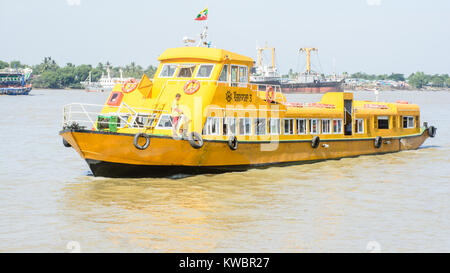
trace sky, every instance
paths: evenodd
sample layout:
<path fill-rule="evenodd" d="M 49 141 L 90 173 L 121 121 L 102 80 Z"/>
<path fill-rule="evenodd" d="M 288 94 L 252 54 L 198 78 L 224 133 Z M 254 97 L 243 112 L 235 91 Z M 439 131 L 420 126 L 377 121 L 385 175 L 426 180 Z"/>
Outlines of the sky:
<path fill-rule="evenodd" d="M 202 29 L 202 22 L 194 21 L 195 16 L 205 7 L 209 8 L 208 20 L 209 36 L 213 46 L 256 58 L 256 47 L 267 45 L 276 47 L 276 62 L 280 72 L 285 73 L 291 68 L 295 71 L 304 70 L 305 58 L 297 53 L 300 47 L 317 47 L 320 51 L 312 57 L 313 69 L 326 73 L 359 72 L 378 74 L 394 72 L 408 74 L 418 71 L 429 73 L 450 73 L 450 0 L 298 0 L 294 1 L 240 0 L 167 0 L 163 1 L 113 0 L 0 0 L 0 60 L 6 61 L 17 60 L 27 64 L 39 64 L 45 56 L 51 56 L 60 66 L 70 62 L 76 64 L 93 64 L 109 61 L 114 65 L 124 65 L 133 61 L 144 67 L 157 64 L 157 58 L 166 48 L 183 46 L 182 38 L 186 36 L 197 38 Z M 265 52 L 263 60 L 270 61 L 270 52 Z"/>

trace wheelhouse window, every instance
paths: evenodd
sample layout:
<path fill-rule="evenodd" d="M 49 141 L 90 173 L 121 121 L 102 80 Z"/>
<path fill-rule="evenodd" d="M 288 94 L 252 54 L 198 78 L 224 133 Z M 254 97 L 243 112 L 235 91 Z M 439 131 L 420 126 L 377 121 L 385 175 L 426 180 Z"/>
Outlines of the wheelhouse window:
<path fill-rule="evenodd" d="M 342 134 L 343 132 L 343 120 L 341 119 L 334 119 L 333 122 L 333 133 L 336 134 Z"/>
<path fill-rule="evenodd" d="M 162 114 L 160 118 L 158 124 L 156 128 L 161 129 L 171 129 L 172 127 L 172 116 L 168 114 Z"/>
<path fill-rule="evenodd" d="M 203 135 L 219 135 L 220 133 L 220 122 L 221 118 L 219 117 L 207 117 L 203 130 Z"/>
<path fill-rule="evenodd" d="M 242 135 L 251 135 L 251 130 L 252 126 L 251 122 L 251 118 L 246 117 L 244 118 L 239 118 L 239 134 Z"/>
<path fill-rule="evenodd" d="M 228 65 L 224 65 L 222 69 L 221 73 L 219 77 L 219 82 L 227 82 L 228 80 Z"/>
<path fill-rule="evenodd" d="M 269 126 L 270 134 L 273 135 L 280 135 L 281 127 L 281 123 L 279 118 L 270 118 L 269 121 Z"/>
<path fill-rule="evenodd" d="M 265 118 L 255 118 L 254 121 L 255 131 L 255 135 L 266 135 L 267 133 L 267 119 Z"/>
<path fill-rule="evenodd" d="M 195 69 L 196 65 L 194 64 L 182 64 L 184 65 L 180 65 L 180 67 L 177 76 L 179 78 L 191 78 Z"/>
<path fill-rule="evenodd" d="M 196 76 L 198 78 L 210 78 L 211 74 L 213 70 L 214 66 L 213 64 L 200 64 Z"/>
<path fill-rule="evenodd" d="M 239 67 L 239 82 L 241 83 L 245 83 L 245 84 L 248 83 L 248 77 L 247 68 L 246 66 L 243 66 Z M 244 86 L 246 85 L 242 85 Z"/>
<path fill-rule="evenodd" d="M 412 116 L 404 116 L 403 119 L 403 128 L 407 129 L 412 128 L 416 127 L 414 125 L 414 117 Z"/>
<path fill-rule="evenodd" d="M 321 131 L 322 129 L 322 134 L 330 134 L 331 132 L 331 120 L 329 119 L 322 119 L 321 125 L 322 125 Z"/>
<path fill-rule="evenodd" d="M 378 116 L 377 121 L 378 119 L 378 124 L 377 124 L 378 129 L 389 129 L 389 117 L 387 116 Z"/>
<path fill-rule="evenodd" d="M 293 135 L 294 133 L 294 119 L 290 118 L 288 119 L 284 119 L 283 122 L 283 131 L 284 135 Z"/>
<path fill-rule="evenodd" d="M 306 134 L 307 132 L 307 120 L 305 119 L 297 119 L 297 134 Z"/>
<path fill-rule="evenodd" d="M 236 135 L 236 118 L 232 117 L 225 117 L 223 123 L 223 135 Z"/>
<path fill-rule="evenodd" d="M 364 120 L 362 119 L 356 119 L 355 124 L 355 132 L 358 134 L 363 134 L 364 132 Z"/>
<path fill-rule="evenodd" d="M 319 134 L 319 120 L 317 119 L 310 119 L 309 126 L 309 130 L 310 134 Z"/>
<path fill-rule="evenodd" d="M 231 68 L 231 85 L 233 86 L 237 86 L 238 78 L 238 71 L 239 67 L 235 65 L 232 65 Z"/>
<path fill-rule="evenodd" d="M 159 77 L 173 77 L 177 66 L 176 64 L 164 64 L 159 75 Z"/>

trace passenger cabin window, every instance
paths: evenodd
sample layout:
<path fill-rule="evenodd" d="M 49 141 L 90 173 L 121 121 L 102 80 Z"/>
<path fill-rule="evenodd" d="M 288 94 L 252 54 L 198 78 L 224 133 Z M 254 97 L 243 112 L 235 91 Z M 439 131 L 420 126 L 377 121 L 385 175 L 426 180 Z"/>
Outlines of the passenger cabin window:
<path fill-rule="evenodd" d="M 172 127 L 172 116 L 167 114 L 162 114 L 160 118 L 158 124 L 156 128 L 159 129 L 171 129 Z"/>
<path fill-rule="evenodd" d="M 317 119 L 311 119 L 309 123 L 309 130 L 310 134 L 319 134 L 319 120 Z"/>
<path fill-rule="evenodd" d="M 225 117 L 223 123 L 223 135 L 236 135 L 236 118 L 232 117 Z"/>
<path fill-rule="evenodd" d="M 403 119 L 403 128 L 407 129 L 412 128 L 414 128 L 414 117 L 412 116 L 404 116 Z"/>
<path fill-rule="evenodd" d="M 207 117 L 204 128 L 203 129 L 203 135 L 219 135 L 220 133 L 220 122 L 221 118 L 217 117 Z"/>
<path fill-rule="evenodd" d="M 270 135 L 280 135 L 281 128 L 280 123 L 281 123 L 279 118 L 272 118 L 270 119 L 269 120 L 269 125 Z"/>
<path fill-rule="evenodd" d="M 213 64 L 200 64 L 196 76 L 198 78 L 210 78 L 212 70 L 213 70 L 214 66 Z"/>
<path fill-rule="evenodd" d="M 288 118 L 290 119 L 284 119 L 283 122 L 284 123 L 283 126 L 284 130 L 283 131 L 284 135 L 293 135 L 294 133 L 294 119 Z"/>
<path fill-rule="evenodd" d="M 341 119 L 334 119 L 333 122 L 333 133 L 336 134 L 342 134 L 343 132 L 343 120 Z"/>
<path fill-rule="evenodd" d="M 159 75 L 159 77 L 173 77 L 177 66 L 176 64 L 164 64 Z"/>
<path fill-rule="evenodd" d="M 364 120 L 362 119 L 356 119 L 355 126 L 355 132 L 358 134 L 363 134 L 364 132 Z"/>
<path fill-rule="evenodd" d="M 305 119 L 297 119 L 297 134 L 306 134 L 307 132 L 307 120 Z"/>
<path fill-rule="evenodd" d="M 247 118 L 248 117 L 244 118 L 239 118 L 239 134 L 242 135 L 251 135 L 251 130 L 252 126 L 251 122 L 251 118 Z"/>
<path fill-rule="evenodd" d="M 322 124 L 322 134 L 330 134 L 331 132 L 331 120 L 329 119 L 322 119 L 321 126 Z"/>
<path fill-rule="evenodd" d="M 227 82 L 228 80 L 228 65 L 224 65 L 222 69 L 221 73 L 219 77 L 219 82 Z"/>
<path fill-rule="evenodd" d="M 378 129 L 389 129 L 389 117 L 387 116 L 379 116 L 378 119 Z"/>
<path fill-rule="evenodd" d="M 267 119 L 265 118 L 256 118 L 254 119 L 255 131 L 255 135 L 266 135 L 267 133 Z"/>
<path fill-rule="evenodd" d="M 180 66 L 179 71 L 177 77 L 180 78 L 191 78 L 195 69 L 196 65 L 192 64 L 185 64 Z"/>

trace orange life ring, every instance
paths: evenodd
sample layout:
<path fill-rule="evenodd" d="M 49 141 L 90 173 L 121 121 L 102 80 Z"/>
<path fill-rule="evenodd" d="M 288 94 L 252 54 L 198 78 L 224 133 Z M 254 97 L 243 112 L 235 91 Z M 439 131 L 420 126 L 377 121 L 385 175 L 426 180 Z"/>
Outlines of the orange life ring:
<path fill-rule="evenodd" d="M 270 103 L 273 101 L 275 96 L 273 87 L 271 86 L 267 86 L 266 93 L 266 101 Z M 269 95 L 270 94 L 272 95 Z"/>
<path fill-rule="evenodd" d="M 184 86 L 184 91 L 186 94 L 191 95 L 198 91 L 200 87 L 200 82 L 194 79 L 187 81 L 186 84 Z"/>
<path fill-rule="evenodd" d="M 128 79 L 122 86 L 122 92 L 125 93 L 129 93 L 133 91 L 137 88 L 138 83 L 137 83 L 136 79 Z M 127 87 L 127 85 L 131 85 L 131 87 Z"/>

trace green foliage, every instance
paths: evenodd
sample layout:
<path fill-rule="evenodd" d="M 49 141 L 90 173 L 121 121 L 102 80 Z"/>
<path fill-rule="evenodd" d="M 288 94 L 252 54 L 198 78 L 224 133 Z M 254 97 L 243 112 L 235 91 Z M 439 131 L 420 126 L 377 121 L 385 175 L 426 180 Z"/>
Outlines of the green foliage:
<path fill-rule="evenodd" d="M 0 60 L 0 69 L 2 69 L 7 67 L 10 65 L 8 63 Z"/>
<path fill-rule="evenodd" d="M 418 72 L 411 74 L 408 78 L 408 84 L 411 86 L 419 89 L 424 87 L 429 82 L 430 78 L 430 76 L 422 72 Z"/>
<path fill-rule="evenodd" d="M 405 81 L 405 79 L 404 74 L 396 73 L 390 73 L 392 74 L 388 76 L 387 79 L 395 81 Z"/>
<path fill-rule="evenodd" d="M 133 62 L 123 67 L 113 67 L 110 62 L 106 62 L 106 64 L 100 63 L 94 68 L 90 65 L 83 64 L 78 66 L 68 62 L 64 67 L 60 67 L 51 57 L 45 57 L 41 63 L 32 67 L 34 76 L 33 79 L 33 85 L 38 88 L 82 88 L 81 83 L 79 82 L 86 80 L 91 72 L 91 80 L 94 82 L 98 81 L 102 75 L 106 75 L 108 66 L 111 72 L 111 77 L 119 77 L 121 69 L 123 72 L 123 77 L 133 77 L 137 79 L 140 79 L 144 73 L 150 78 L 153 78 L 156 71 L 157 67 L 150 65 L 145 70 L 139 65 L 137 65 Z M 9 64 L 0 61 L 0 67 L 6 65 L 5 67 L 9 67 Z"/>

